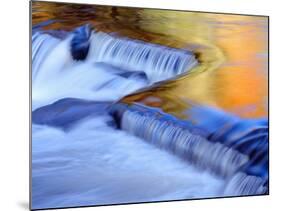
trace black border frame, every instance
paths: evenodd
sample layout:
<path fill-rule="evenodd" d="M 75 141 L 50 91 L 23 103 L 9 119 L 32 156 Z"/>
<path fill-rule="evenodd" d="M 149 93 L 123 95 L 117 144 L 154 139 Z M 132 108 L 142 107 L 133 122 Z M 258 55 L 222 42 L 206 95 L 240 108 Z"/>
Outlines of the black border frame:
<path fill-rule="evenodd" d="M 66 2 L 62 2 L 38 0 L 29 0 L 29 84 L 29 146 L 29 210 L 52 210 L 61 209 L 82 208 L 97 207 L 112 206 L 129 205 L 144 204 L 157 203 L 170 202 L 193 201 L 211 199 L 220 199 L 248 197 L 259 196 L 259 197 L 266 196 L 270 196 L 270 84 L 270 40 L 270 16 L 268 15 L 238 14 L 240 13 L 213 12 L 192 10 L 187 10 L 169 9 L 148 7 L 139 7 L 115 5 L 90 3 Z M 32 82 L 32 38 L 32 2 L 40 2 L 60 4 L 88 5 L 92 5 L 108 7 L 114 7 L 129 8 L 142 9 L 163 10 L 168 11 L 191 12 L 200 13 L 217 14 L 230 15 L 245 16 L 262 17 L 267 19 L 267 62 L 268 82 L 267 86 L 268 90 L 268 129 L 269 133 L 268 158 L 268 167 L 269 165 L 268 173 L 269 177 L 268 186 L 268 192 L 265 194 L 243 195 L 239 196 L 222 196 L 214 197 L 198 198 L 188 199 L 168 200 L 154 201 L 134 202 L 110 204 L 94 205 L 71 206 L 67 207 L 56 207 L 44 208 L 32 209 Z"/>

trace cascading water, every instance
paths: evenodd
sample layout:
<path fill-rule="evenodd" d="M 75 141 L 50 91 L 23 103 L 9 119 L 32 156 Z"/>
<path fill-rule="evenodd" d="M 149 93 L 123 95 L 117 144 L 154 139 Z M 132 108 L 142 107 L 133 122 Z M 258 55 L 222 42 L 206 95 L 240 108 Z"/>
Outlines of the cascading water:
<path fill-rule="evenodd" d="M 121 128 L 158 146 L 172 152 L 177 155 L 178 155 L 194 165 L 202 169 L 208 170 L 224 177 L 231 175 L 239 169 L 243 165 L 248 162 L 248 157 L 236 150 L 219 143 L 214 144 L 198 132 L 193 132 L 194 128 L 183 123 L 181 125 L 180 120 L 172 119 L 171 117 L 163 116 L 161 118 L 161 113 L 153 111 L 149 109 L 138 109 L 139 104 L 136 108 L 133 107 L 127 108 L 122 117 L 121 124 Z"/>
<path fill-rule="evenodd" d="M 91 45 L 92 47 L 89 54 L 90 59 L 96 62 L 105 62 L 123 68 L 127 71 L 144 71 L 152 82 L 158 81 L 174 77 L 178 75 L 186 72 L 197 65 L 197 61 L 192 53 L 186 50 L 169 48 L 167 47 L 154 44 L 146 43 L 139 41 L 128 39 L 117 38 L 101 32 L 97 32 L 92 34 L 91 41 Z"/>
<path fill-rule="evenodd" d="M 58 39 L 47 34 L 36 33 L 36 34 L 32 36 L 32 81 L 35 80 L 37 74 L 43 61 L 51 50 L 59 43 L 59 39 Z"/>
<path fill-rule="evenodd" d="M 206 108 L 194 107 L 195 111 L 189 111 L 195 115 L 198 111 L 204 118 L 200 120 L 200 116 L 195 119 L 201 123 L 197 126 L 193 125 L 189 122 L 183 121 L 165 113 L 160 110 L 137 104 L 129 105 L 116 104 L 112 106 L 111 111 L 119 128 L 145 140 L 182 158 L 197 168 L 206 170 L 219 176 L 226 180 L 226 186 L 222 193 L 226 196 L 262 194 L 268 192 L 268 125 L 267 120 L 242 120 L 225 113 L 217 111 L 211 108 Z"/>
<path fill-rule="evenodd" d="M 263 193 L 267 176 L 262 174 L 262 170 L 254 171 L 259 167 L 264 170 L 263 159 L 259 160 L 252 152 L 259 147 L 265 148 L 267 142 L 262 146 L 255 146 L 251 143 L 252 150 L 246 152 L 232 146 L 231 142 L 237 131 L 226 133 L 225 142 L 219 140 L 216 127 L 211 133 L 204 124 L 198 127 L 157 110 L 139 105 L 123 106 L 115 102 L 124 96 L 159 81 L 169 79 L 188 72 L 197 62 L 192 52 L 186 50 L 170 48 L 159 45 L 118 37 L 100 32 L 90 32 L 89 25 L 77 29 L 72 33 L 60 32 L 64 35 L 59 37 L 59 32 L 46 32 L 36 29 L 32 37 L 32 172 L 33 208 L 76 206 L 88 204 L 106 204 L 213 197 L 232 195 Z M 248 142 L 243 139 L 242 144 Z M 250 135 L 250 140 L 255 139 Z"/>
<path fill-rule="evenodd" d="M 87 57 L 85 61 L 78 61 L 72 58 L 76 51 L 81 51 L 78 46 L 73 47 L 73 40 L 86 30 L 78 30 L 74 34 L 70 34 L 66 38 L 61 40 L 48 34 L 40 32 L 36 32 L 32 37 L 32 60 L 33 110 L 41 106 L 52 103 L 60 99 L 71 97 L 96 100 L 94 101 L 112 101 L 143 87 L 147 86 L 151 83 L 184 73 L 196 65 L 197 61 L 192 53 L 186 50 L 174 49 L 153 44 L 127 39 L 115 38 L 104 33 L 99 32 L 87 33 L 92 35 L 85 38 L 89 40 L 90 49 Z M 81 40 L 82 48 L 86 43 Z"/>

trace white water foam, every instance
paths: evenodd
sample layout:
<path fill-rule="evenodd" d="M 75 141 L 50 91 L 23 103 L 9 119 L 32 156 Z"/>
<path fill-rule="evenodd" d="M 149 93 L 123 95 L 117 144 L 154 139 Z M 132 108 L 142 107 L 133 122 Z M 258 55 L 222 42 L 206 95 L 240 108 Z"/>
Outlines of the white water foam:
<path fill-rule="evenodd" d="M 75 126 L 72 130 L 67 132 L 47 126 L 33 125 L 32 164 L 32 175 L 33 202 L 34 208 L 107 204 L 167 200 L 188 199 L 220 196 L 223 183 L 222 180 L 210 175 L 209 173 L 197 170 L 182 160 L 172 155 L 165 151 L 159 149 L 139 138 L 133 136 L 123 131 L 117 130 L 107 126 L 105 122 L 110 117 L 103 116 L 92 119 L 84 120 Z"/>

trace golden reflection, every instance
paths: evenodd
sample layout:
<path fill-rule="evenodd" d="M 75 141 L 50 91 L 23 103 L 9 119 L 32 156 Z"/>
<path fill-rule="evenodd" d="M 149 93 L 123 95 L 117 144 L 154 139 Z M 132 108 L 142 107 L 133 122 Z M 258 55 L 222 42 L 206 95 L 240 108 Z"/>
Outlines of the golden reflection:
<path fill-rule="evenodd" d="M 198 103 L 216 106 L 243 117 L 259 117 L 267 115 L 268 89 L 268 75 L 267 64 L 268 60 L 267 37 L 268 18 L 264 17 L 202 13 L 151 9 L 145 9 L 87 5 L 32 2 L 32 23 L 36 24 L 46 20 L 53 19 L 59 21 L 44 28 L 49 29 L 57 29 L 70 30 L 77 26 L 90 22 L 96 30 L 107 32 L 114 32 L 119 35 L 178 48 L 185 48 L 194 51 L 201 64 L 195 68 L 190 73 L 172 81 L 162 83 L 138 93 L 125 97 L 122 101 L 129 102 L 138 101 L 151 106 L 161 107 L 165 111 L 184 118 L 183 112 L 187 109 L 190 100 Z"/>

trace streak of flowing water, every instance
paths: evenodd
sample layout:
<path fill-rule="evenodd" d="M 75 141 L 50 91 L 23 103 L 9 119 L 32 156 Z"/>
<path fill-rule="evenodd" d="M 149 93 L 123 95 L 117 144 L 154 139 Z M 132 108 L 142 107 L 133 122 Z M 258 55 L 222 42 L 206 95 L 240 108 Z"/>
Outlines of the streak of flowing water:
<path fill-rule="evenodd" d="M 116 38 L 106 34 L 107 33 L 98 32 L 100 33 L 94 33 L 92 37 L 91 46 L 93 46 L 89 56 L 95 61 L 102 62 L 106 62 L 128 70 L 137 71 L 144 71 L 152 82 L 160 81 L 166 79 L 171 78 L 175 76 L 186 72 L 197 65 L 197 61 L 192 53 L 188 51 L 180 49 L 175 49 L 153 44 L 144 43 L 144 42 L 127 39 Z"/>
<path fill-rule="evenodd" d="M 225 177 L 229 176 L 236 172 L 241 166 L 248 162 L 248 157 L 236 150 L 226 146 L 221 143 L 213 143 L 209 141 L 204 137 L 199 134 L 195 134 L 191 132 L 190 128 L 182 126 L 176 120 L 175 122 L 169 121 L 159 118 L 159 116 L 154 116 L 151 112 L 144 113 L 136 111 L 130 111 L 129 109 L 123 114 L 121 128 L 156 145 L 182 157 L 197 167 L 214 172 Z"/>
<path fill-rule="evenodd" d="M 180 157 L 197 168 L 206 170 L 225 179 L 226 183 L 223 189 L 223 196 L 265 194 L 268 190 L 268 123 L 266 119 L 247 120 L 241 119 L 213 108 L 196 106 L 189 110 L 189 113 L 195 117 L 199 124 L 193 124 L 189 121 L 183 121 L 158 109 L 138 104 L 125 105 L 120 103 L 112 106 L 111 112 L 117 123 L 119 128 L 145 140 L 150 143 L 175 155 Z"/>

